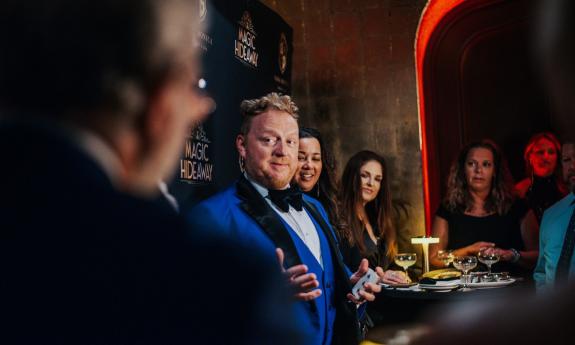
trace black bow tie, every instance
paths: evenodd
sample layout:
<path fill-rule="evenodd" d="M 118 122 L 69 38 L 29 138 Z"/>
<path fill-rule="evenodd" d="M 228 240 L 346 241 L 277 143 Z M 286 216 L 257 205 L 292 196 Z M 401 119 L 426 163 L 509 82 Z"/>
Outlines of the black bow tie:
<path fill-rule="evenodd" d="M 284 212 L 288 212 L 290 205 L 298 211 L 303 211 L 303 203 L 301 190 L 298 186 L 294 184 L 290 188 L 282 190 L 268 190 L 268 195 L 270 199 L 278 208 Z"/>

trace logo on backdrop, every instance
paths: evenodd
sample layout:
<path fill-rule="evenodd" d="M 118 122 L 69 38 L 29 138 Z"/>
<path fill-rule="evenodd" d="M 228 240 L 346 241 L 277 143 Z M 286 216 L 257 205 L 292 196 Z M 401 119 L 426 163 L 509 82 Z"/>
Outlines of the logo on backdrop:
<path fill-rule="evenodd" d="M 283 77 L 287 69 L 288 61 L 288 44 L 287 39 L 285 33 L 282 32 L 279 37 L 278 50 L 278 68 L 280 73 L 274 73 L 274 80 L 276 84 L 276 91 L 283 93 L 289 93 L 289 89 L 290 83 Z"/>
<path fill-rule="evenodd" d="M 281 74 L 284 74 L 287 67 L 287 60 L 288 48 L 287 39 L 284 33 L 281 33 L 280 37 L 278 55 L 278 61 L 279 67 Z"/>
<path fill-rule="evenodd" d="M 208 137 L 202 125 L 198 125 L 195 130 L 191 129 L 190 134 L 186 140 L 184 151 L 184 157 L 180 161 L 180 170 L 179 181 L 195 184 L 203 184 L 213 182 L 213 165 L 209 154 L 209 150 L 211 142 Z"/>
<path fill-rule="evenodd" d="M 256 38 L 257 36 L 253 24 L 252 19 L 248 11 L 244 11 L 242 16 L 238 23 L 238 36 L 236 40 L 234 40 L 234 49 L 235 57 L 249 66 L 256 68 L 258 67 L 258 60 L 259 56 L 256 47 Z"/>
<path fill-rule="evenodd" d="M 206 1 L 208 0 L 200 0 L 199 3 L 199 7 L 200 21 L 206 20 L 205 19 L 207 12 L 207 5 Z"/>
<path fill-rule="evenodd" d="M 203 52 L 207 52 L 209 49 L 213 44 L 213 40 L 211 36 L 207 33 L 199 29 L 198 34 L 198 42 L 199 46 Z M 204 21 L 207 15 L 207 0 L 200 0 L 199 3 L 199 9 L 200 21 Z"/>

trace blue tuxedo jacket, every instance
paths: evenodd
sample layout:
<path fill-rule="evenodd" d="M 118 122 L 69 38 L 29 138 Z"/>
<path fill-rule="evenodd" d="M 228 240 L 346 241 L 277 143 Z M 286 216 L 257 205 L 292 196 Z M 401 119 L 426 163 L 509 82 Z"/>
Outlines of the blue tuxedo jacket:
<path fill-rule="evenodd" d="M 305 344 L 314 345 L 345 344 L 354 344 L 358 342 L 359 332 L 356 307 L 348 301 L 346 295 L 351 290 L 349 282 L 350 271 L 343 263 L 333 231 L 327 220 L 326 212 L 318 201 L 304 195 L 304 207 L 313 221 L 319 235 L 323 262 L 323 268 L 317 261 L 305 244 L 293 230 L 268 204 L 247 179 L 242 176 L 234 185 L 197 205 L 188 213 L 188 219 L 196 231 L 200 229 L 234 238 L 249 248 L 258 248 L 268 255 L 270 260 L 276 260 L 275 249 L 281 247 L 285 254 L 284 264 L 286 268 L 302 263 L 307 265 L 310 272 L 316 273 L 323 294 L 312 302 L 295 302 L 295 312 L 299 325 L 305 336 Z"/>

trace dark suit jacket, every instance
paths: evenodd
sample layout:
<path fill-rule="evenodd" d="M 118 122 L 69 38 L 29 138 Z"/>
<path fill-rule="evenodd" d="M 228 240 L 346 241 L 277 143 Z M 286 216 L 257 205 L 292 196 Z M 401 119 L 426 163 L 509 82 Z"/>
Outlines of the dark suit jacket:
<path fill-rule="evenodd" d="M 203 237 L 190 238 L 185 224 L 169 210 L 159 207 L 150 201 L 142 200 L 117 192 L 99 166 L 64 135 L 53 127 L 3 124 L 0 128 L 0 235 L 0 313 L 1 319 L 0 344 L 172 344 L 176 343 L 197 344 L 291 344 L 296 343 L 287 306 L 278 311 L 267 306 L 288 303 L 275 265 L 260 259 L 258 253 L 247 255 L 233 242 Z"/>
<path fill-rule="evenodd" d="M 349 279 L 350 273 L 343 263 L 337 244 L 335 235 L 329 224 L 325 211 L 317 200 L 304 196 L 304 207 L 315 223 L 320 235 L 320 241 L 324 238 L 321 250 L 325 262 L 323 271 L 307 248 L 269 205 L 251 184 L 242 176 L 235 185 L 197 205 L 188 215 L 195 230 L 204 229 L 217 232 L 239 241 L 248 248 L 264 250 L 268 255 L 270 261 L 275 261 L 275 248 L 280 246 L 285 252 L 285 268 L 302 263 L 306 264 L 312 272 L 316 273 L 323 293 L 321 297 L 311 302 L 300 302 L 295 305 L 296 315 L 305 334 L 305 344 L 321 345 L 326 342 L 334 344 L 355 344 L 358 339 L 358 328 L 356 307 L 348 302 L 346 295 L 350 290 Z M 336 282 L 333 287 L 331 281 Z"/>

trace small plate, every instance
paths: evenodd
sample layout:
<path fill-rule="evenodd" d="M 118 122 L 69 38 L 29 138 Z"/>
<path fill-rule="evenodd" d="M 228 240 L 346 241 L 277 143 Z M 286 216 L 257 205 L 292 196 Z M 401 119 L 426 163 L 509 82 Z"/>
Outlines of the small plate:
<path fill-rule="evenodd" d="M 413 286 L 418 284 L 414 282 L 410 282 L 412 283 L 400 284 L 385 284 L 386 287 L 391 288 L 408 288 Z"/>
<path fill-rule="evenodd" d="M 461 272 L 452 268 L 447 268 L 443 269 L 440 269 L 428 272 L 422 275 L 422 278 L 429 278 L 433 279 L 437 281 L 442 281 L 455 280 L 460 279 L 461 273 Z"/>
<path fill-rule="evenodd" d="M 508 280 L 503 280 L 492 282 L 484 282 L 468 283 L 467 286 L 471 288 L 486 288 L 501 287 L 509 285 L 517 281 L 513 278 L 509 278 Z"/>
<path fill-rule="evenodd" d="M 460 285 L 459 280 L 455 281 L 439 281 L 435 284 L 419 284 L 419 288 L 426 290 L 431 290 L 446 291 L 455 289 L 459 287 Z"/>
<path fill-rule="evenodd" d="M 420 289 L 424 290 L 443 291 L 448 291 L 453 290 L 459 287 L 459 285 L 424 285 L 420 284 L 419 287 Z"/>

